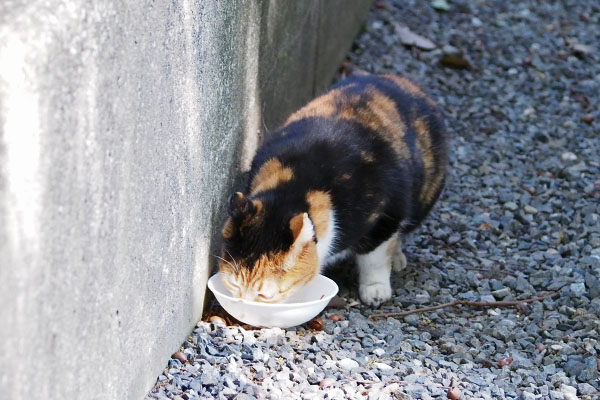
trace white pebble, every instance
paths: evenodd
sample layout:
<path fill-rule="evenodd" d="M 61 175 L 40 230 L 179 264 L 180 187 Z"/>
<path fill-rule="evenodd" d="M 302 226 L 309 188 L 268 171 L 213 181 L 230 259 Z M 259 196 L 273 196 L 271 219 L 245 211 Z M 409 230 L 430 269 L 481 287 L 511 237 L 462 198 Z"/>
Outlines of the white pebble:
<path fill-rule="evenodd" d="M 381 363 L 377 362 L 372 365 L 374 366 L 378 369 L 384 371 L 391 370 L 392 368 L 392 367 L 384 363 Z"/>
<path fill-rule="evenodd" d="M 338 360 L 338 365 L 342 368 L 348 370 L 359 367 L 359 365 L 356 361 L 349 358 L 345 358 L 339 361 Z"/>

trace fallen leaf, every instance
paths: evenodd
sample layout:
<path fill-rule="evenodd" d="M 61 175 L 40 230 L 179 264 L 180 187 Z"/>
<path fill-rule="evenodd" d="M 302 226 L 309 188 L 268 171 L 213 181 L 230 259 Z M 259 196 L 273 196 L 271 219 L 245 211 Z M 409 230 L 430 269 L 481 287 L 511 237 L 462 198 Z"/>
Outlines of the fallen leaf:
<path fill-rule="evenodd" d="M 343 320 L 343 316 L 339 314 L 335 314 L 330 316 L 329 315 L 328 319 L 334 322 L 339 322 L 337 321 Z"/>
<path fill-rule="evenodd" d="M 179 351 L 173 354 L 172 354 L 171 358 L 179 360 L 182 364 L 185 364 L 187 361 L 187 357 L 184 353 Z"/>
<path fill-rule="evenodd" d="M 438 46 L 430 40 L 411 31 L 408 27 L 395 23 L 394 24 L 395 30 L 399 37 L 402 44 L 408 46 L 414 46 L 427 51 L 435 49 Z"/>
<path fill-rule="evenodd" d="M 446 0 L 433 0 L 431 3 L 432 8 L 433 8 L 438 11 L 447 11 L 451 8 Z"/>
<path fill-rule="evenodd" d="M 329 387 L 336 383 L 336 379 L 329 377 L 327 378 L 325 378 L 319 382 L 319 387 Z"/>
<path fill-rule="evenodd" d="M 328 308 L 344 308 L 347 304 L 346 300 L 338 296 L 334 296 L 330 301 L 327 307 Z"/>
<path fill-rule="evenodd" d="M 471 63 L 465 55 L 463 51 L 450 45 L 445 45 L 442 50 L 442 56 L 440 61 L 443 65 L 454 68 L 464 69 L 468 69 L 472 68 Z"/>
<path fill-rule="evenodd" d="M 590 101 L 588 97 L 584 95 L 575 95 L 574 98 L 575 101 L 579 103 L 585 108 L 586 108 L 590 105 Z"/>
<path fill-rule="evenodd" d="M 585 114 L 579 119 L 583 122 L 587 124 L 592 124 L 592 123 L 594 120 L 594 116 L 591 114 Z"/>
<path fill-rule="evenodd" d="M 575 43 L 572 47 L 573 54 L 578 57 L 582 57 L 592 55 L 594 51 L 593 48 L 587 45 L 579 43 Z"/>

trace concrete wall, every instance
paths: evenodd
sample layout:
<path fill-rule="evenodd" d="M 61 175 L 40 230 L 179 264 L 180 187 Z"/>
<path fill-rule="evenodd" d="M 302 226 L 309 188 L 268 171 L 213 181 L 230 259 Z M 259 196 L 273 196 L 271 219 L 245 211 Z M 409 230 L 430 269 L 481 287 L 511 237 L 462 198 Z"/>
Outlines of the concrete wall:
<path fill-rule="evenodd" d="M 241 165 L 247 165 L 266 125 L 271 128 L 330 81 L 370 5 L 370 1 L 281 0 L 168 2 L 145 0 L 134 2 L 79 0 L 19 0 L 0 3 L 0 399 L 142 399 L 171 354 L 185 338 L 201 314 L 215 233 L 222 219 L 221 206 Z"/>

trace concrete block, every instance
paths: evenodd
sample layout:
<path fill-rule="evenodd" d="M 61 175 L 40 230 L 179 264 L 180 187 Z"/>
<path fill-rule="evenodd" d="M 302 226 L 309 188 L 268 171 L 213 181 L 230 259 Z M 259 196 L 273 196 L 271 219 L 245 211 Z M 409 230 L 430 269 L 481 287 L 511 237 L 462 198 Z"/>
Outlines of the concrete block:
<path fill-rule="evenodd" d="M 330 86 L 338 68 L 342 65 L 345 58 L 351 47 L 353 41 L 349 41 L 348 38 L 354 38 L 358 33 L 374 0 L 357 0 L 350 3 L 345 0 L 327 0 L 320 3 L 320 12 L 318 38 L 318 44 L 315 68 L 314 94 L 322 93 Z"/>
<path fill-rule="evenodd" d="M 142 399 L 172 352 L 177 350 L 201 315 L 207 279 L 217 244 L 214 238 L 222 220 L 222 206 L 243 161 L 250 159 L 266 125 L 274 127 L 290 112 L 312 96 L 319 71 L 334 71 L 340 61 L 318 47 L 324 2 L 315 0 L 296 2 L 279 0 L 235 1 L 132 2 L 77 0 L 0 1 L 0 399 Z M 339 35 L 339 53 L 351 43 L 352 37 Z"/>

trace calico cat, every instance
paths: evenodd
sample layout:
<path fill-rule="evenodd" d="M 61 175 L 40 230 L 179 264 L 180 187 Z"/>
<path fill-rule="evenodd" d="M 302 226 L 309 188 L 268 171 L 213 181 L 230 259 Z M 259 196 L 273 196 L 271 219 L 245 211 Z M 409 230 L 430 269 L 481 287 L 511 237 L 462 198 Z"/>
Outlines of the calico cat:
<path fill-rule="evenodd" d="M 355 255 L 359 274 L 359 296 L 365 304 L 376 306 L 391 298 L 390 269 L 401 270 L 407 263 L 400 247 L 399 235 L 412 231 L 426 216 L 439 196 L 447 173 L 448 138 L 440 110 L 429 96 L 408 80 L 391 75 L 365 75 L 347 78 L 290 116 L 283 126 L 273 133 L 259 149 L 253 160 L 247 194 L 237 192 L 229 199 L 229 218 L 222 229 L 223 247 L 219 267 L 224 285 L 237 297 L 260 302 L 281 302 L 309 282 L 328 264 L 345 256 Z"/>

